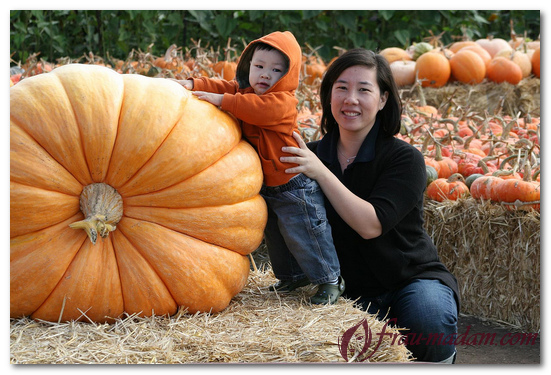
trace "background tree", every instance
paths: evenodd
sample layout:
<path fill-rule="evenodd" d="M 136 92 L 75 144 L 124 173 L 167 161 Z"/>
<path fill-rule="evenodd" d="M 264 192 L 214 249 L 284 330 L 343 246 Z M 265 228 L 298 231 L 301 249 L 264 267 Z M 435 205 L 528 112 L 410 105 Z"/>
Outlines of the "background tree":
<path fill-rule="evenodd" d="M 172 43 L 187 49 L 193 47 L 195 42 L 201 41 L 201 46 L 216 49 L 227 45 L 229 38 L 238 55 L 246 43 L 272 31 L 279 30 L 288 30 L 293 32 L 302 46 L 310 45 L 323 58 L 327 60 L 337 55 L 337 47 L 345 49 L 360 47 L 378 50 L 391 46 L 404 47 L 431 37 L 441 35 L 440 40 L 445 46 L 460 38 L 471 39 L 483 38 L 489 35 L 509 39 L 512 20 L 515 33 L 533 39 L 540 38 L 540 10 L 276 10 L 31 10 L 10 10 L 10 52 L 14 61 L 25 61 L 30 54 L 40 52 L 40 57 L 50 62 L 63 57 L 76 58 L 88 53 L 103 57 L 110 56 L 124 60 L 132 50 L 149 50 L 156 55 L 162 55 Z"/>

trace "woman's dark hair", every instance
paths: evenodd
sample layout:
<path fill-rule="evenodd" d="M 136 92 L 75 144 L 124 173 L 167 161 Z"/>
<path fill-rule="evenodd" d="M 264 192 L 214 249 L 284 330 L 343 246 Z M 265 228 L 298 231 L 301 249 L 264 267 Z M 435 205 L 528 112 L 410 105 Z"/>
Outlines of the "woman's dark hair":
<path fill-rule="evenodd" d="M 338 125 L 331 112 L 331 95 L 333 84 L 343 72 L 345 70 L 353 66 L 364 66 L 370 69 L 376 69 L 377 81 L 381 95 L 388 91 L 388 99 L 383 109 L 378 112 L 377 116 L 381 121 L 381 130 L 388 136 L 393 136 L 399 132 L 401 124 L 401 117 L 402 107 L 397 86 L 394 79 L 389 65 L 387 61 L 384 57 L 369 50 L 359 48 L 347 51 L 332 63 L 328 68 L 322 80 L 320 91 L 320 96 L 322 108 L 321 129 L 322 134 L 325 134 Z"/>

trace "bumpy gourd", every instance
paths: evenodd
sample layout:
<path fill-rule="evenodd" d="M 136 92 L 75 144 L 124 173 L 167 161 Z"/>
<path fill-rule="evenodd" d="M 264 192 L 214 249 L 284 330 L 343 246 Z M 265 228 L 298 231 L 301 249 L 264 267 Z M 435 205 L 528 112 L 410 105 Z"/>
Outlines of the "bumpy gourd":
<path fill-rule="evenodd" d="M 190 312 L 222 310 L 245 285 L 250 267 L 248 255 L 260 245 L 267 216 L 266 206 L 259 193 L 262 183 L 262 172 L 257 154 L 249 144 L 241 139 L 240 129 L 235 119 L 211 105 L 197 99 L 181 86 L 170 80 L 118 73 L 105 67 L 73 64 L 57 68 L 49 73 L 25 79 L 10 89 L 10 313 L 12 317 L 28 316 L 49 321 L 76 320 L 109 321 L 124 314 L 157 315 L 174 314 L 180 306 Z"/>

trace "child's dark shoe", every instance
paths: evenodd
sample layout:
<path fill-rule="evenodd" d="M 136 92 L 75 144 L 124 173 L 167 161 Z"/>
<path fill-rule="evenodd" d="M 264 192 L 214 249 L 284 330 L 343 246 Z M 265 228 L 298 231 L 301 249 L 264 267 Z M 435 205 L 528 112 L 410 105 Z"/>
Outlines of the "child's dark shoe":
<path fill-rule="evenodd" d="M 336 303 L 338 299 L 343 293 L 345 289 L 345 283 L 343 278 L 339 276 L 338 283 L 336 284 L 332 284 L 328 283 L 324 284 L 320 284 L 317 291 L 315 295 L 310 298 L 310 302 L 313 304 L 332 304 Z"/>
<path fill-rule="evenodd" d="M 269 289 L 271 291 L 275 291 L 285 293 L 293 291 L 298 288 L 306 286 L 310 284 L 310 282 L 308 278 L 304 278 L 297 280 L 293 281 L 289 280 L 281 280 L 279 281 L 275 284 L 270 286 Z"/>

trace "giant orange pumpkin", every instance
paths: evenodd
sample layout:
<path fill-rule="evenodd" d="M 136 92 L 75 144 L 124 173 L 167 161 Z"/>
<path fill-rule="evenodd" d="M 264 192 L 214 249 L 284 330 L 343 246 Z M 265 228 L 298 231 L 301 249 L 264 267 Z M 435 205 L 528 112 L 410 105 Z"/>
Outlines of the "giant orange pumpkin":
<path fill-rule="evenodd" d="M 73 64 L 60 67 L 49 73 L 26 79 L 10 89 L 11 160 L 10 203 L 10 311 L 12 317 L 28 316 L 49 321 L 76 320 L 109 321 L 123 314 L 157 315 L 174 314 L 180 306 L 191 312 L 222 310 L 245 285 L 250 267 L 247 255 L 261 243 L 267 216 L 265 203 L 258 193 L 262 183 L 262 173 L 257 153 L 241 136 L 239 126 L 233 118 L 210 104 L 197 99 L 181 86 L 170 80 L 118 73 L 100 66 Z"/>

